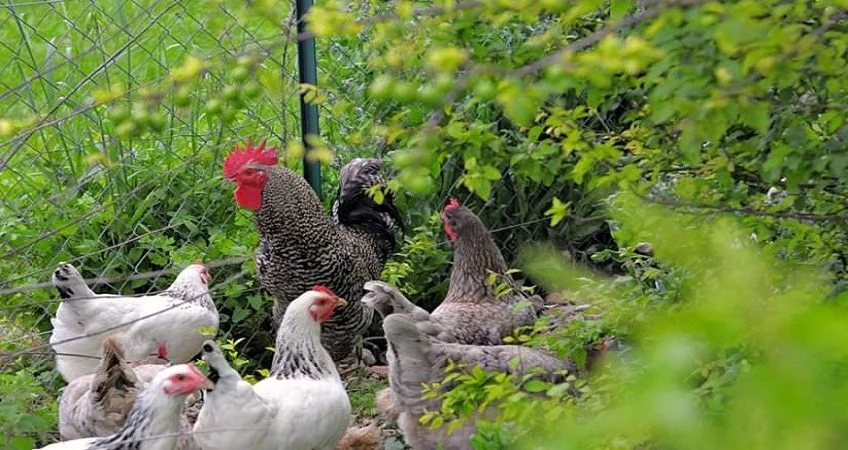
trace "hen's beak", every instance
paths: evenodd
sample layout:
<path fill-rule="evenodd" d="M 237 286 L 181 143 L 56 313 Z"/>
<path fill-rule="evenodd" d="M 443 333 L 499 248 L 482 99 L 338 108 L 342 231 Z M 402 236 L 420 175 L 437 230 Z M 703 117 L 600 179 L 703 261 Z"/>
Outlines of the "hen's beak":
<path fill-rule="evenodd" d="M 344 299 L 340 297 L 337 297 L 336 300 L 334 307 L 335 308 L 346 305 L 347 303 L 348 302 Z"/>
<path fill-rule="evenodd" d="M 198 388 L 204 389 L 207 390 L 214 390 L 215 386 L 215 384 L 210 380 L 207 377 L 203 376 L 202 379 L 199 384 Z"/>

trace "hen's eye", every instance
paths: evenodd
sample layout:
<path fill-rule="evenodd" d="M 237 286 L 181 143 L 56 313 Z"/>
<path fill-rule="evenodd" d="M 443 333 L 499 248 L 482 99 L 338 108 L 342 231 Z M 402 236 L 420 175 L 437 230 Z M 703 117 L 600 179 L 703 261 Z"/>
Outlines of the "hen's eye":
<path fill-rule="evenodd" d="M 178 380 L 176 381 L 184 381 L 185 377 L 184 375 L 180 374 L 181 375 L 177 375 L 176 379 Z"/>

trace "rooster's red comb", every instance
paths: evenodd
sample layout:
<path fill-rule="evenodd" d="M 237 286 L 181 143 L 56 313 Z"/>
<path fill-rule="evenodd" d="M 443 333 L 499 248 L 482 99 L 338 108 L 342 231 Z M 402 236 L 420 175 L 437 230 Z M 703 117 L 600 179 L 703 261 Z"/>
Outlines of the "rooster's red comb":
<path fill-rule="evenodd" d="M 337 295 L 329 288 L 323 285 L 316 285 L 311 289 L 314 291 L 320 292 L 326 294 L 335 298 Z"/>
<path fill-rule="evenodd" d="M 450 197 L 443 209 L 445 211 L 461 206 L 461 205 L 456 198 L 452 197 Z"/>
<path fill-rule="evenodd" d="M 264 139 L 256 148 L 252 144 L 252 140 L 248 139 L 246 146 L 242 149 L 237 144 L 233 151 L 225 159 L 223 171 L 226 178 L 233 178 L 244 165 L 250 162 L 254 161 L 264 165 L 273 166 L 277 164 L 278 160 L 275 147 L 266 148 L 266 142 Z"/>

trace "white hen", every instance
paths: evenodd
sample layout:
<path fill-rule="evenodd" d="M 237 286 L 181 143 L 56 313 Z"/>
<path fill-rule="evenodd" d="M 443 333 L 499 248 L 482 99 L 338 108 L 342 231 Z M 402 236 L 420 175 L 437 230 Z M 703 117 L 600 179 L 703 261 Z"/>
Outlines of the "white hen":
<path fill-rule="evenodd" d="M 276 352 L 271 374 L 254 386 L 255 392 L 269 403 L 277 406 L 279 412 L 273 420 L 266 439 L 274 448 L 290 450 L 333 450 L 344 434 L 351 420 L 349 399 L 332 359 L 321 343 L 321 324 L 330 318 L 335 308 L 346 303 L 326 287 L 316 286 L 292 301 L 286 310 L 278 331 L 276 342 Z"/>
<path fill-rule="evenodd" d="M 277 413 L 277 405 L 268 403 L 254 392 L 253 386 L 241 379 L 239 375 L 228 363 L 222 352 L 212 340 L 204 341 L 202 357 L 209 367 L 209 379 L 216 384 L 214 389 L 205 393 L 203 406 L 195 423 L 193 435 L 196 443 L 204 450 L 230 450 L 234 449 L 247 450 L 275 449 L 280 447 L 265 441 L 269 428 Z"/>
<path fill-rule="evenodd" d="M 79 439 L 51 444 L 39 450 L 81 450 L 131 448 L 141 450 L 173 450 L 177 445 L 180 432 L 180 415 L 183 409 L 186 397 L 201 388 L 211 388 L 213 384 L 192 365 L 175 365 L 159 372 L 148 387 L 138 396 L 122 428 L 118 433 L 105 437 Z"/>
<path fill-rule="evenodd" d="M 218 313 L 209 293 L 208 284 L 210 277 L 207 267 L 199 263 L 191 265 L 182 271 L 166 291 L 154 295 L 134 296 L 99 295 L 86 286 L 84 279 L 71 264 L 63 263 L 54 271 L 53 282 L 62 296 L 62 302 L 51 322 L 54 328 L 49 342 L 56 353 L 56 368 L 67 382 L 88 374 L 94 373 L 98 365 L 101 346 L 107 334 L 122 332 L 121 344 L 129 361 L 144 359 L 167 343 L 170 360 L 175 363 L 185 363 L 198 353 L 207 332 L 217 332 L 219 321 Z"/>

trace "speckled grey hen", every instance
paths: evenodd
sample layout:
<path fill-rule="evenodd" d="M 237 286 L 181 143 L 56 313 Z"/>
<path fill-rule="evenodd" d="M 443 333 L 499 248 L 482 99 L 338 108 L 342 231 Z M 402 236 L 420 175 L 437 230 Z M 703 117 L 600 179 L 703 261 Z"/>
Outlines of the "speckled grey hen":
<path fill-rule="evenodd" d="M 455 199 L 451 198 L 444 208 L 442 214 L 445 232 L 452 241 L 454 246 L 453 261 L 449 288 L 444 300 L 432 313 L 432 318 L 453 334 L 452 341 L 464 344 L 483 345 L 496 345 L 502 343 L 502 338 L 510 334 L 518 327 L 532 325 L 537 317 L 537 309 L 543 301 L 537 296 L 527 296 L 521 291 L 507 271 L 506 263 L 494 240 L 479 217 L 463 206 Z M 497 295 L 495 287 L 497 283 L 505 283 L 511 288 L 501 295 Z M 495 283 L 490 282 L 491 273 L 498 275 Z"/>
<path fill-rule="evenodd" d="M 96 372 L 75 379 L 65 387 L 59 401 L 59 435 L 64 440 L 108 436 L 121 430 L 139 394 L 148 386 L 158 373 L 168 368 L 166 361 L 158 351 L 155 356 L 139 361 L 128 362 L 124 359 L 120 336 L 116 334 L 105 338 L 103 342 L 103 354 Z M 202 403 L 200 393 L 196 392 L 188 396 L 180 421 L 181 434 L 175 450 L 200 450 L 190 433 L 193 420 L 191 416 L 192 410 L 199 409 Z M 168 353 L 165 347 L 161 352 Z"/>
<path fill-rule="evenodd" d="M 513 345 L 480 346 L 441 342 L 433 337 L 440 329 L 422 315 L 393 313 L 383 319 L 383 326 L 390 350 L 388 354 L 390 393 L 381 397 L 391 397 L 381 402 L 388 406 L 390 416 L 394 415 L 408 445 L 415 450 L 427 450 L 441 447 L 448 449 L 470 449 L 469 437 L 476 432 L 476 417 L 486 417 L 495 411 L 490 408 L 477 414 L 458 429 L 449 432 L 445 427 L 434 429 L 420 423 L 420 419 L 429 411 L 439 411 L 441 401 L 423 395 L 423 386 L 443 380 L 450 360 L 462 371 L 478 367 L 488 371 L 504 372 L 520 376 L 536 374 L 552 382 L 562 382 L 571 373 L 576 373 L 576 368 L 572 362 L 558 359 L 540 350 Z M 442 384 L 442 389 L 451 389 L 452 383 Z"/>
<path fill-rule="evenodd" d="M 331 216 L 324 212 L 318 198 L 304 179 L 287 168 L 277 166 L 276 148 L 266 148 L 264 142 L 256 148 L 249 141 L 244 149 L 237 147 L 224 163 L 224 175 L 238 185 L 233 195 L 240 206 L 255 212 L 260 241 L 256 254 L 256 267 L 263 289 L 275 299 L 274 320 L 279 324 L 288 305 L 301 294 L 317 284 L 325 285 L 344 298 L 361 298 L 365 281 L 379 278 L 386 261 L 395 248 L 395 234 L 402 226 L 402 221 L 389 192 L 379 205 L 366 193 L 366 189 L 382 182 L 379 176 L 382 165 L 378 159 L 355 159 L 341 169 L 339 193 Z M 347 306 L 340 308 L 322 328 L 322 342 L 336 363 L 350 362 L 355 350 L 361 349 L 361 336 L 372 320 L 373 311 L 357 302 L 350 302 Z"/>

